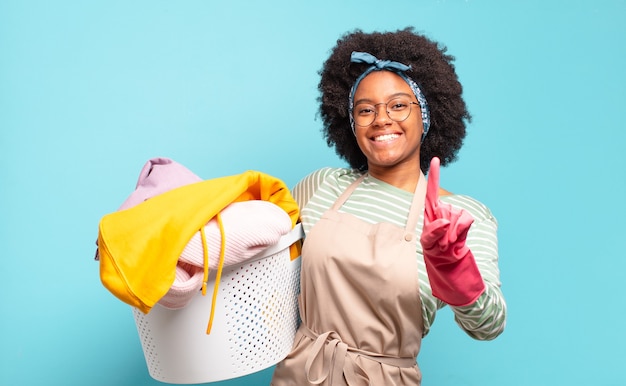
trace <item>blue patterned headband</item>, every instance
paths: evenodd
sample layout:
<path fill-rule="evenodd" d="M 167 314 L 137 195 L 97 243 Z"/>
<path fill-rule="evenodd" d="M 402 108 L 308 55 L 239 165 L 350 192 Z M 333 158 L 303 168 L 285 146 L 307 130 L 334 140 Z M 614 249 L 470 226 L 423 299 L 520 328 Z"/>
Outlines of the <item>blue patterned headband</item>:
<path fill-rule="evenodd" d="M 356 80 L 350 91 L 349 102 L 349 114 L 351 127 L 354 133 L 353 105 L 354 99 L 354 94 L 360 82 L 369 74 L 374 71 L 387 70 L 395 73 L 401 77 L 410 87 L 415 95 L 420 107 L 424 131 L 422 137 L 423 141 L 430 127 L 430 116 L 427 102 L 421 90 L 415 81 L 406 75 L 405 71 L 409 70 L 411 67 L 398 62 L 386 60 L 380 60 L 371 54 L 364 52 L 351 52 L 351 63 L 361 63 L 372 64 Z"/>

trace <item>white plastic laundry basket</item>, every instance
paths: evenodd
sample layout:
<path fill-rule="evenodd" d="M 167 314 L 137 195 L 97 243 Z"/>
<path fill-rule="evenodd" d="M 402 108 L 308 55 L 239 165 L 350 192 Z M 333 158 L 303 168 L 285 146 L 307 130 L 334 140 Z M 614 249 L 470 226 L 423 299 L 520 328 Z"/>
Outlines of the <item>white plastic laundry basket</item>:
<path fill-rule="evenodd" d="M 282 237 L 279 243 L 269 248 L 250 260 L 238 265 L 224 268 L 219 285 L 211 334 L 207 335 L 206 330 L 210 315 L 215 278 L 215 271 L 210 276 L 205 297 L 200 292 L 184 308 L 177 310 L 167 309 L 157 304 L 147 315 L 133 307 L 133 313 L 150 376 L 159 381 L 170 383 L 187 384 L 213 382 L 242 376 L 268 368 L 283 359 L 291 349 L 298 323 L 297 296 L 299 290 L 300 258 L 290 260 L 289 246 L 304 236 L 299 223 L 290 233 Z"/>

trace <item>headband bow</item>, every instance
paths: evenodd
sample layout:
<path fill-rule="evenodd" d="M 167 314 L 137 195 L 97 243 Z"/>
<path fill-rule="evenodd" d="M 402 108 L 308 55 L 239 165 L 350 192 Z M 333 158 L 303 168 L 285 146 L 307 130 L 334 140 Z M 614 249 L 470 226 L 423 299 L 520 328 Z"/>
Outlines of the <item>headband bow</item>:
<path fill-rule="evenodd" d="M 373 55 L 365 52 L 352 52 L 351 57 L 351 63 L 364 63 L 372 65 L 376 67 L 376 69 L 382 70 L 383 69 L 388 69 L 394 71 L 406 71 L 412 68 L 402 63 L 388 60 L 381 60 L 377 58 Z"/>
<path fill-rule="evenodd" d="M 349 117 L 353 134 L 355 130 L 353 115 L 352 116 L 354 94 L 361 80 L 370 73 L 374 71 L 387 70 L 395 73 L 401 77 L 410 87 L 416 97 L 420 107 L 423 125 L 422 144 L 430 126 L 430 117 L 428 105 L 426 99 L 417 83 L 404 72 L 412 68 L 411 66 L 398 62 L 387 60 L 380 60 L 373 55 L 366 52 L 355 52 L 351 53 L 351 63 L 360 63 L 371 64 L 356 80 L 350 91 L 349 100 Z"/>

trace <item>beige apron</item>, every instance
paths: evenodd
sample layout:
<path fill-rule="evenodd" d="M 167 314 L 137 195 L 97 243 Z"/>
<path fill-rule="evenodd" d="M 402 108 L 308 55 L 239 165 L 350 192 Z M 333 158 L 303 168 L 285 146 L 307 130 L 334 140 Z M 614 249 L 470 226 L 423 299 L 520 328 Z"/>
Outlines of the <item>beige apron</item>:
<path fill-rule="evenodd" d="M 296 335 L 292 352 L 276 367 L 271 384 L 276 386 L 291 385 L 350 385 L 421 385 L 421 373 L 416 362 L 421 343 L 423 324 L 417 269 L 415 228 L 424 204 L 426 183 L 422 174 L 416 189 L 405 229 L 386 223 L 370 224 L 352 215 L 338 211 L 364 177 L 359 178 L 344 192 L 307 235 L 302 251 L 300 310 L 302 322 Z"/>

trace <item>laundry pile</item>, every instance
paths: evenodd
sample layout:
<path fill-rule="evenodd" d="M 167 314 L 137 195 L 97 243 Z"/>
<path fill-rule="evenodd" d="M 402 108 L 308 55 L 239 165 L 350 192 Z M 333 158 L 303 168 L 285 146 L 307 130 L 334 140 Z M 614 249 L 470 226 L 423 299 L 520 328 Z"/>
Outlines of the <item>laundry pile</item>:
<path fill-rule="evenodd" d="M 269 175 L 255 171 L 249 171 L 236 175 L 207 180 L 203 180 L 182 165 L 168 158 L 152 158 L 142 168 L 135 190 L 115 212 L 106 215 L 100 220 L 96 260 L 100 260 L 100 277 L 104 286 L 118 298 L 147 314 L 156 303 L 172 310 L 182 308 L 200 291 L 205 294 L 209 271 L 216 269 L 219 274 L 223 268 L 249 260 L 268 247 L 275 244 L 295 226 L 299 213 L 297 204 L 282 181 Z M 291 248 L 292 257 L 299 255 L 295 243 Z"/>

